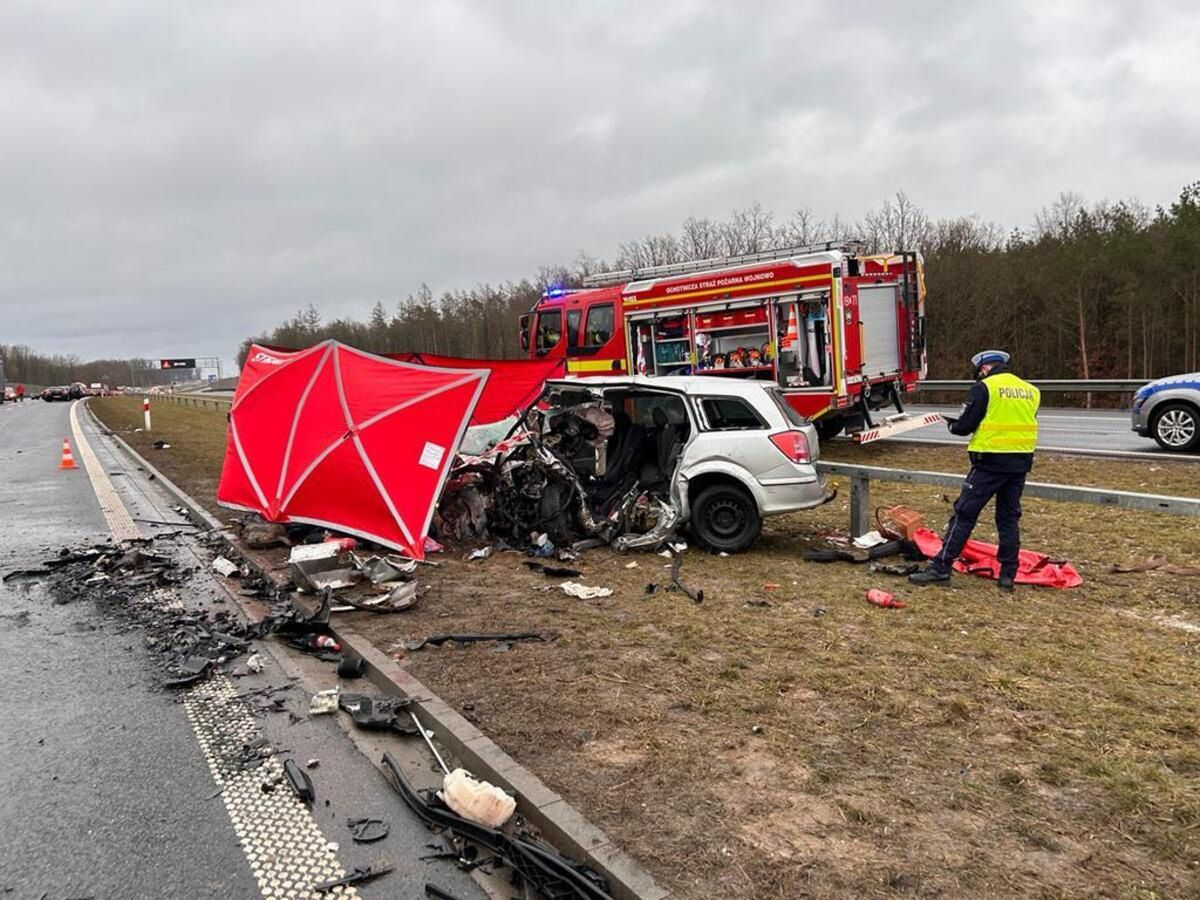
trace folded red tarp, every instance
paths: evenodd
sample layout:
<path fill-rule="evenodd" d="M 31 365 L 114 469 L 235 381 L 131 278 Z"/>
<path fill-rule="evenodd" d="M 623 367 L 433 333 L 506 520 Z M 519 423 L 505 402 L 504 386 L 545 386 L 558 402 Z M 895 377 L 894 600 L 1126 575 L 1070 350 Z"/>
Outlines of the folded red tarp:
<path fill-rule="evenodd" d="M 468 423 L 490 377 L 487 368 L 458 369 L 423 366 L 378 356 L 330 340 L 298 352 L 251 346 L 230 410 L 226 452 L 216 498 L 224 506 L 258 513 L 269 521 L 310 523 L 353 534 L 396 549 L 414 558 L 423 558 L 425 539 L 436 501 Z"/>
<path fill-rule="evenodd" d="M 551 359 L 492 360 L 459 358 L 419 352 L 386 354 L 388 358 L 437 367 L 460 369 L 488 369 L 491 374 L 471 421 L 472 426 L 491 424 L 516 414 L 535 400 L 540 393 L 546 380 L 564 375 L 566 371 L 566 358 Z"/>
<path fill-rule="evenodd" d="M 1083 582 L 1082 576 L 1068 563 L 1052 563 L 1046 555 L 1023 549 L 1019 553 L 1019 566 L 1015 581 L 1019 583 L 1062 588 L 1079 587 Z M 999 579 L 1000 564 L 997 558 L 998 546 L 972 539 L 967 541 L 959 559 L 954 562 L 953 567 L 957 571 L 994 579 Z M 922 528 L 915 531 L 914 541 L 921 552 L 927 557 L 934 557 L 942 548 L 942 539 L 931 530 Z"/>

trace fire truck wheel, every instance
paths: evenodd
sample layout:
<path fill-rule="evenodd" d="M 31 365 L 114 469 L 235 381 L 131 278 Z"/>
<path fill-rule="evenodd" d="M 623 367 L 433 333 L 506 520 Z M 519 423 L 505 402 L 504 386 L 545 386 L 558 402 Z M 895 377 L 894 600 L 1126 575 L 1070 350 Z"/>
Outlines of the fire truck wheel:
<path fill-rule="evenodd" d="M 1165 450 L 1186 452 L 1196 449 L 1200 444 L 1200 412 L 1193 406 L 1185 402 L 1167 402 L 1154 412 L 1154 417 L 1150 431 L 1156 442 Z"/>
<path fill-rule="evenodd" d="M 823 442 L 831 440 L 840 434 L 844 428 L 845 422 L 840 416 L 818 419 L 813 424 L 817 431 L 819 440 Z"/>
<path fill-rule="evenodd" d="M 762 524 L 756 501 L 743 488 L 730 484 L 716 484 L 702 490 L 693 506 L 691 528 L 697 543 L 710 552 L 739 553 L 749 548 L 759 536 Z"/>

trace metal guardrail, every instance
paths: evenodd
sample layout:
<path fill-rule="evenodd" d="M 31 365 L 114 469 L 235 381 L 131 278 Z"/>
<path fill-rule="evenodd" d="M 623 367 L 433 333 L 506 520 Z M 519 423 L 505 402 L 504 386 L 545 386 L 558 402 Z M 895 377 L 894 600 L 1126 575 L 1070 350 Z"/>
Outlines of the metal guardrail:
<path fill-rule="evenodd" d="M 1056 392 L 1071 392 L 1075 393 L 1106 392 L 1133 393 L 1149 382 L 1151 379 L 1026 379 L 1041 391 Z M 975 382 L 968 380 L 926 380 L 919 383 L 918 390 L 968 390 Z"/>
<path fill-rule="evenodd" d="M 145 393 L 141 395 L 149 398 L 152 404 L 164 401 L 180 405 L 201 408 L 209 407 L 218 411 L 227 411 L 231 403 L 231 398 L 225 397 L 207 397 L 201 394 L 191 394 L 187 393 L 175 394 L 160 393 L 162 394 Z"/>
<path fill-rule="evenodd" d="M 851 535 L 857 538 L 871 529 L 872 513 L 870 498 L 870 484 L 871 480 L 960 488 L 966 476 L 947 473 L 908 470 L 819 461 L 815 467 L 823 474 L 848 476 L 850 480 Z M 1026 482 L 1024 496 L 1047 500 L 1200 517 L 1200 499 L 1033 482 Z"/>

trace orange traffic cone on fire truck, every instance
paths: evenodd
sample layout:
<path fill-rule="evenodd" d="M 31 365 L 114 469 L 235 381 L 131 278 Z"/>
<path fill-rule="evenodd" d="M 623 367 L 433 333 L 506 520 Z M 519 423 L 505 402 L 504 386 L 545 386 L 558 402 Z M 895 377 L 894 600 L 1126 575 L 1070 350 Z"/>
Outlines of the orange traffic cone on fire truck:
<path fill-rule="evenodd" d="M 65 470 L 78 468 L 74 460 L 70 443 L 68 438 L 64 437 L 62 445 L 62 454 L 59 468 Z"/>
<path fill-rule="evenodd" d="M 787 329 L 784 337 L 780 342 L 780 349 L 783 350 L 793 349 L 797 345 L 799 338 L 797 314 L 796 306 L 794 304 L 790 306 Z"/>

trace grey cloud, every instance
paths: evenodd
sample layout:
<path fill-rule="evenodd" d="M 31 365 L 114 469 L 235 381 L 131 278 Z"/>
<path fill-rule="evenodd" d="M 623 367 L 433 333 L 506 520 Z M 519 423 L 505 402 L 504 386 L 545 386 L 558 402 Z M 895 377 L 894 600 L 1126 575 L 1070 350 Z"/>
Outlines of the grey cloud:
<path fill-rule="evenodd" d="M 621 4 L 129 3 L 116 8 L 89 3 L 8 3 L 0 11 L 0 299 L 3 339 L 81 355 L 230 353 L 239 340 L 312 301 L 328 315 L 361 312 L 377 299 L 391 305 L 425 280 L 437 291 L 531 274 L 541 264 L 572 259 L 579 250 L 610 256 L 623 238 L 675 228 L 688 215 L 719 215 L 756 199 L 783 217 L 802 205 L 825 217 L 857 218 L 901 187 L 934 215 L 978 214 L 1010 226 L 1024 224 L 1062 189 L 1092 197 L 1168 202 L 1195 172 L 1197 67 L 1187 64 L 1200 37 L 1200 13 L 1182 2 L 1118 9 L 1080 3 L 894 4 L 692 3 Z"/>

